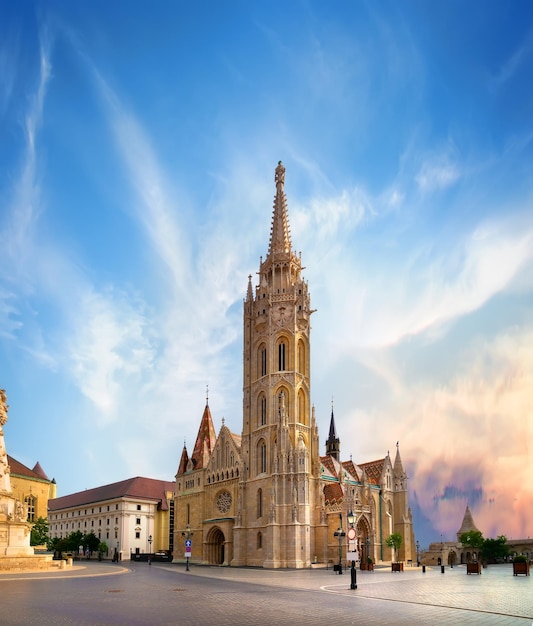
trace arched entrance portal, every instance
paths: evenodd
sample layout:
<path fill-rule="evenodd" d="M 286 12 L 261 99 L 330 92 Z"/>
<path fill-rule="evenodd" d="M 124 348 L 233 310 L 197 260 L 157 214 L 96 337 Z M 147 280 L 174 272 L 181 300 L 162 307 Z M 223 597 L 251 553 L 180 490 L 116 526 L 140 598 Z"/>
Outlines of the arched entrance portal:
<path fill-rule="evenodd" d="M 208 533 L 207 540 L 207 559 L 209 564 L 220 565 L 224 564 L 225 554 L 225 538 L 223 533 L 217 526 Z"/>

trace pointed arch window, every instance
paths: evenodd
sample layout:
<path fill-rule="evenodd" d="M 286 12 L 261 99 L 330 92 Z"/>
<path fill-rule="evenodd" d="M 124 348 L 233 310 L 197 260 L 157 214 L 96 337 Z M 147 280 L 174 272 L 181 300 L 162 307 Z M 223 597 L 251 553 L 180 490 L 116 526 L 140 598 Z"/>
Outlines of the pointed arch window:
<path fill-rule="evenodd" d="M 298 416 L 299 422 L 303 424 L 307 424 L 306 413 L 306 400 L 304 391 L 301 388 L 298 393 Z"/>
<path fill-rule="evenodd" d="M 258 410 L 259 408 L 259 425 L 264 426 L 267 422 L 267 405 L 266 396 L 263 392 L 260 396 Z"/>
<path fill-rule="evenodd" d="M 267 452 L 266 443 L 262 438 L 258 444 L 257 452 L 258 452 L 257 458 L 258 464 L 258 473 L 266 473 L 267 469 Z"/>
<path fill-rule="evenodd" d="M 258 519 L 262 517 L 263 515 L 263 496 L 262 489 L 260 488 L 257 493 L 257 517 Z"/>
<path fill-rule="evenodd" d="M 286 371 L 287 346 L 286 341 L 282 340 L 278 345 L 278 371 Z"/>
<path fill-rule="evenodd" d="M 303 374 L 306 375 L 305 347 L 304 343 L 301 339 L 298 343 L 298 371 Z"/>
<path fill-rule="evenodd" d="M 261 344 L 259 348 L 258 357 L 258 368 L 259 376 L 265 376 L 267 373 L 267 349 L 265 344 Z"/>
<path fill-rule="evenodd" d="M 35 515 L 36 511 L 36 496 L 30 495 L 25 498 L 25 502 L 27 505 L 27 521 L 34 522 L 36 519 Z"/>

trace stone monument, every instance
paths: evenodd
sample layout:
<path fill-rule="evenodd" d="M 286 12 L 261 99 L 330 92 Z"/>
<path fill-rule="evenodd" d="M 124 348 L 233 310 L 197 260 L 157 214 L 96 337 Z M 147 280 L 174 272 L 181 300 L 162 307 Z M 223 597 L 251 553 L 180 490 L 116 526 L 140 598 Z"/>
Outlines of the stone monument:
<path fill-rule="evenodd" d="M 0 389 L 0 558 L 8 556 L 33 555 L 34 551 L 30 546 L 30 526 L 27 522 L 27 506 L 13 496 L 11 487 L 10 472 L 4 440 L 3 427 L 8 419 L 5 389 Z"/>
<path fill-rule="evenodd" d="M 4 440 L 3 427 L 8 419 L 8 409 L 5 390 L 0 389 L 0 570 L 47 569 L 52 565 L 52 557 L 48 555 L 35 555 L 33 549 L 30 545 L 31 525 L 27 521 L 27 505 L 14 497 L 11 486 L 10 472 Z"/>

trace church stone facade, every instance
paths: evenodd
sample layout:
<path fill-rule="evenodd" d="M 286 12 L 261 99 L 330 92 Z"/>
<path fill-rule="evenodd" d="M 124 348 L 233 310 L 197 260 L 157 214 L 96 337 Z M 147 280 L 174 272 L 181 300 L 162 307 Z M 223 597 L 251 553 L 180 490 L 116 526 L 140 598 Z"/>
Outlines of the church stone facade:
<path fill-rule="evenodd" d="M 325 455 L 321 456 L 319 434 L 311 398 L 310 337 L 312 310 L 308 285 L 302 276 L 302 258 L 293 251 L 284 188 L 285 169 L 280 161 L 275 172 L 275 197 L 268 253 L 260 262 L 258 284 L 254 286 L 249 275 L 244 309 L 243 390 L 243 418 L 241 435 L 233 434 L 224 423 L 216 436 L 208 401 L 205 407 L 192 455 L 184 446 L 176 476 L 174 558 L 184 559 L 184 536 L 192 540 L 191 561 L 232 566 L 260 566 L 266 568 L 302 568 L 345 561 L 347 551 L 357 552 L 362 564 L 392 560 L 392 555 L 384 540 L 393 532 L 399 532 L 404 538 L 398 559 L 411 560 L 415 552 L 411 513 L 409 508 L 407 479 L 397 446 L 394 464 L 388 454 L 382 459 L 358 465 L 340 458 L 340 444 L 332 411 Z M 349 525 L 347 518 L 349 511 L 355 514 L 356 539 L 348 540 Z M 341 528 L 345 536 L 334 535 Z"/>

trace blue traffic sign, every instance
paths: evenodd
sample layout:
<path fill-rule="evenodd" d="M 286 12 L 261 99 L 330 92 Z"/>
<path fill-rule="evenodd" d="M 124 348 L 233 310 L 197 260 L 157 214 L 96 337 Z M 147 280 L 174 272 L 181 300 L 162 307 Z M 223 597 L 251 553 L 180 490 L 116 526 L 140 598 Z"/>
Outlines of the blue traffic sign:
<path fill-rule="evenodd" d="M 186 539 L 185 542 L 185 546 L 190 548 L 191 546 L 192 548 L 192 540 L 190 539 Z"/>

